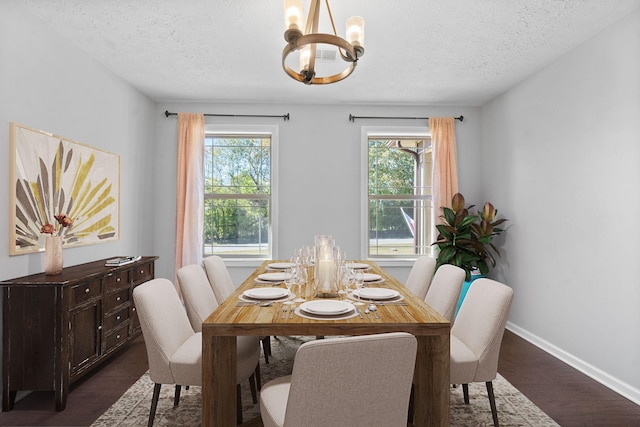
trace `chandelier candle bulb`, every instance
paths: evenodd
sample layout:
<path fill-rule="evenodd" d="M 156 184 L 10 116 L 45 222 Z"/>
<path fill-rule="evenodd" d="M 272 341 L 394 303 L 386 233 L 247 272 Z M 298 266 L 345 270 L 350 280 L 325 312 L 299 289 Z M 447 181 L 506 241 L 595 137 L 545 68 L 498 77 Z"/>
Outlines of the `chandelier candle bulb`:
<path fill-rule="evenodd" d="M 285 30 L 296 30 L 300 31 L 302 24 L 303 7 L 302 0 L 284 0 L 285 20 Z"/>
<path fill-rule="evenodd" d="M 309 45 L 307 46 L 306 46 L 300 50 L 300 58 L 299 60 L 301 73 L 303 71 L 308 71 L 309 67 L 310 60 L 311 54 L 311 46 Z"/>
<path fill-rule="evenodd" d="M 364 47 L 364 19 L 359 16 L 353 16 L 348 19 L 346 23 L 346 31 L 347 41 L 355 47 Z"/>

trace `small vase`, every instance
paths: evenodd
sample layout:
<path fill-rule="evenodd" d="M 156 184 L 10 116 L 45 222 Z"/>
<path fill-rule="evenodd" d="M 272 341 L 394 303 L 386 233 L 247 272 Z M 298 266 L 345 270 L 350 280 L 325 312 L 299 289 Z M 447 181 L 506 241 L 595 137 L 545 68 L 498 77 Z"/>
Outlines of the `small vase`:
<path fill-rule="evenodd" d="M 46 275 L 57 275 L 61 273 L 63 266 L 62 237 L 58 236 L 49 236 L 45 238 L 45 263 L 44 270 Z"/>

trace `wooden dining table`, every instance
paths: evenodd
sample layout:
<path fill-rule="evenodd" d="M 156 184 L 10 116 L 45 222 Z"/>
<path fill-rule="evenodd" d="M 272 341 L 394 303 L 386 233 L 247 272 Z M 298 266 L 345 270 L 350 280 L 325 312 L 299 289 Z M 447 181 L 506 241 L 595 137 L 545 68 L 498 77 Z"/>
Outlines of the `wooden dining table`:
<path fill-rule="evenodd" d="M 257 304 L 238 305 L 244 291 L 256 286 L 257 276 L 268 271 L 268 265 L 276 261 L 265 261 L 202 324 L 202 426 L 231 427 L 236 425 L 236 337 L 245 335 L 260 336 L 308 336 L 359 335 L 394 332 L 407 332 L 416 336 L 418 344 L 414 376 L 413 426 L 449 426 L 450 323 L 424 302 L 412 294 L 405 286 L 388 274 L 373 261 L 356 261 L 369 264 L 370 268 L 367 272 L 380 275 L 384 280 L 382 284 L 371 285 L 397 290 L 407 304 L 377 304 L 379 319 L 371 315 L 340 320 L 316 320 L 298 316 L 282 316 L 282 303 L 275 303 L 263 308 Z M 314 299 L 312 269 L 310 269 L 309 282 L 299 289 L 293 289 L 308 301 Z"/>

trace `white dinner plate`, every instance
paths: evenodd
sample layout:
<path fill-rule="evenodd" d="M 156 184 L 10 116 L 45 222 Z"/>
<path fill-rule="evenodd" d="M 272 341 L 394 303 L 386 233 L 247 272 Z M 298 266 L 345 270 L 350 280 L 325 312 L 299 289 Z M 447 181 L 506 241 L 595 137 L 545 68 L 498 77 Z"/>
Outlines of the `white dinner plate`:
<path fill-rule="evenodd" d="M 249 289 L 243 292 L 243 296 L 254 299 L 260 299 L 271 300 L 283 298 L 289 295 L 289 291 L 287 289 L 268 287 L 264 287 L 260 288 L 255 288 Z"/>
<path fill-rule="evenodd" d="M 363 273 L 363 280 L 366 282 L 371 282 L 378 281 L 383 278 L 380 275 L 371 273 Z"/>
<path fill-rule="evenodd" d="M 291 276 L 290 273 L 280 272 L 273 272 L 271 273 L 265 273 L 258 275 L 258 279 L 263 281 L 276 282 L 281 282 L 285 280 Z"/>
<path fill-rule="evenodd" d="M 348 268 L 357 269 L 367 269 L 371 267 L 368 264 L 364 263 L 348 263 L 347 266 Z"/>
<path fill-rule="evenodd" d="M 358 296 L 358 295 L 362 298 L 372 300 L 386 300 L 395 298 L 399 296 L 399 292 L 391 289 L 383 288 L 364 288 L 353 291 L 354 295 Z"/>
<path fill-rule="evenodd" d="M 311 301 L 305 302 L 300 305 L 300 309 L 311 314 L 322 315 L 338 315 L 347 313 L 353 310 L 354 308 L 352 304 L 343 301 L 333 300 L 315 300 Z"/>
<path fill-rule="evenodd" d="M 288 262 L 277 262 L 275 263 L 269 263 L 267 267 L 278 270 L 283 270 L 294 267 L 295 265 L 294 263 Z"/>

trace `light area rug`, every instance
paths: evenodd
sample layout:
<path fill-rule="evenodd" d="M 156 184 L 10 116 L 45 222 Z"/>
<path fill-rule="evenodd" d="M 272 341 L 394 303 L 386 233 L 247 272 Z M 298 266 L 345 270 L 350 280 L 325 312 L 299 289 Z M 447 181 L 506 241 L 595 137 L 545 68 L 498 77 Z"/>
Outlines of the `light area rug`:
<path fill-rule="evenodd" d="M 499 375 L 493 382 L 500 426 L 533 426 L 537 427 L 558 426 L 553 420 L 502 377 Z M 153 384 L 147 373 L 142 376 L 119 400 L 93 423 L 91 427 L 143 426 L 147 425 L 153 389 Z M 154 426 L 199 426 L 201 422 L 201 387 L 191 387 L 186 391 L 183 386 L 179 407 L 173 407 L 174 386 L 165 384 L 162 388 L 155 418 Z M 493 426 L 490 407 L 484 383 L 469 384 L 470 404 L 464 404 L 461 387 L 451 387 L 450 426 Z M 260 358 L 262 384 L 274 378 L 290 374 L 295 353 L 300 344 L 315 337 L 273 337 L 272 342 L 272 354 L 268 365 Z M 259 404 L 252 404 L 248 381 L 242 384 L 243 417 L 245 423 L 260 416 Z M 251 426 L 262 425 L 254 421 Z"/>

